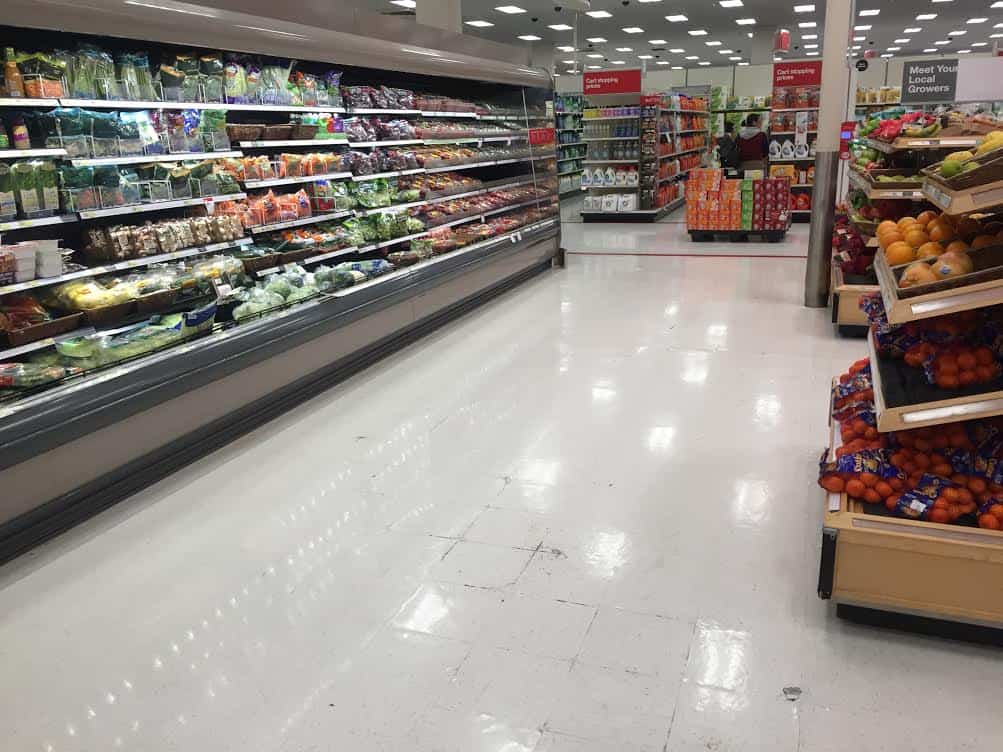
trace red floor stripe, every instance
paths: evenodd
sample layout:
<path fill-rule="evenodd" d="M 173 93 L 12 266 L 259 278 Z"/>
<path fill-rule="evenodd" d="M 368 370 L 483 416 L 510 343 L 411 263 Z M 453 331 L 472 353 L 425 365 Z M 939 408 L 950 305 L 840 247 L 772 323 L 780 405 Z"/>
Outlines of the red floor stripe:
<path fill-rule="evenodd" d="M 772 258 L 807 259 L 807 255 L 761 254 L 729 254 L 695 253 L 629 252 L 595 252 L 566 250 L 566 255 L 607 256 L 638 256 L 671 257 L 718 258 Z"/>

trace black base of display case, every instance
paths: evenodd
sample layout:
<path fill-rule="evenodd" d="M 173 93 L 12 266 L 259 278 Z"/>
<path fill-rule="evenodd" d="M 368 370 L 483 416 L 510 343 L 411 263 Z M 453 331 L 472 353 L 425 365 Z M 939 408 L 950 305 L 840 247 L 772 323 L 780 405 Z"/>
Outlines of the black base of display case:
<path fill-rule="evenodd" d="M 858 624 L 910 632 L 929 636 L 1003 647 L 1003 630 L 986 626 L 868 608 L 846 604 L 837 604 L 836 613 L 838 617 Z"/>
<path fill-rule="evenodd" d="M 710 242 L 719 241 L 742 242 L 768 242 L 772 243 L 781 242 L 785 237 L 787 230 L 762 230 L 756 231 L 748 230 L 688 230 L 693 242 Z"/>
<path fill-rule="evenodd" d="M 270 421 L 314 396 L 546 270 L 552 268 L 557 250 L 556 236 L 551 232 L 552 252 L 546 257 L 444 307 L 392 334 L 363 346 L 350 354 L 242 406 L 162 445 L 0 525 L 0 563 L 8 561 L 110 507 Z M 369 315 L 364 305 L 349 312 L 355 320 Z M 519 244 L 548 242 L 545 234 Z M 407 297 L 421 292 L 403 287 L 398 294 Z M 463 274 L 468 267 L 458 267 L 453 274 Z M 309 338 L 310 334 L 300 329 L 300 335 Z M 383 304 L 374 300 L 378 310 Z M 435 283 L 441 276 L 428 281 Z"/>
<path fill-rule="evenodd" d="M 664 217 L 673 208 L 672 204 L 658 209 L 617 212 L 581 212 L 582 222 L 624 222 L 637 223 L 654 222 Z"/>

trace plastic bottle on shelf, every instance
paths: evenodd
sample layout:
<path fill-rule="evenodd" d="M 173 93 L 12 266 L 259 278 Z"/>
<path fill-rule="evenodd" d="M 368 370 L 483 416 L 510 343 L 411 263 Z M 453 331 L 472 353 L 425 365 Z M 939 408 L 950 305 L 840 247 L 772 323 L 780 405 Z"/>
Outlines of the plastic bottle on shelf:
<path fill-rule="evenodd" d="M 23 80 L 15 59 L 14 50 L 12 47 L 7 47 L 5 51 L 4 78 L 5 85 L 8 97 L 19 97 L 23 98 L 25 94 Z"/>

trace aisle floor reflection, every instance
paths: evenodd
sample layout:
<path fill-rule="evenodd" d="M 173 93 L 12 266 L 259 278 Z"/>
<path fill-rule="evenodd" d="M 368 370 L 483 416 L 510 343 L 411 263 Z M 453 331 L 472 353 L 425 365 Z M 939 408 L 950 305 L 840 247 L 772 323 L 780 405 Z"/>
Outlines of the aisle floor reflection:
<path fill-rule="evenodd" d="M 801 259 L 595 257 L 571 257 L 569 268 L 536 279 L 0 571 L 0 725 L 10 752 L 174 751 L 673 752 L 997 749 L 1003 742 L 1003 725 L 984 703 L 998 688 L 1003 659 L 995 650 L 843 624 L 815 594 L 822 502 L 813 474 L 824 436 L 828 379 L 862 354 L 862 343 L 835 339 L 826 312 L 801 308 Z M 802 689 L 793 702 L 784 687 Z"/>

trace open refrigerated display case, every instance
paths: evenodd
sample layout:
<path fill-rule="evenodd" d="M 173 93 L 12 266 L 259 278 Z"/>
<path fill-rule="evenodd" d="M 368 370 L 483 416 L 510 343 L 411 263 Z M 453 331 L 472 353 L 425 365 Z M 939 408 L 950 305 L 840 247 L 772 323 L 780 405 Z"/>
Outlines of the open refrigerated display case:
<path fill-rule="evenodd" d="M 1003 322 L 1003 253 L 1000 216 L 1003 206 L 997 163 L 1003 155 L 1003 126 L 983 122 L 982 132 L 945 136 L 971 140 L 968 153 L 954 152 L 920 170 L 919 190 L 929 206 L 917 215 L 879 220 L 875 231 L 881 246 L 875 257 L 877 291 L 863 297 L 868 322 L 867 355 L 834 382 L 830 402 L 829 447 L 820 461 L 820 484 L 827 492 L 818 590 L 821 597 L 835 601 L 840 615 L 870 623 L 902 626 L 941 635 L 998 640 L 1003 621 L 1003 441 L 1003 374 L 999 333 Z M 910 245 L 921 242 L 924 254 L 904 260 Z"/>
<path fill-rule="evenodd" d="M 4 132 L 30 148 L 0 149 L 0 486 L 0 557 L 7 557 L 163 476 L 481 302 L 552 265 L 559 241 L 557 158 L 549 74 L 515 63 L 509 47 L 429 31 L 346 8 L 337 19 L 279 18 L 285 11 L 213 8 L 199 14 L 99 0 L 85 8 L 58 1 L 12 1 L 0 39 L 46 78 L 30 91 L 3 91 L 0 109 Z"/>

